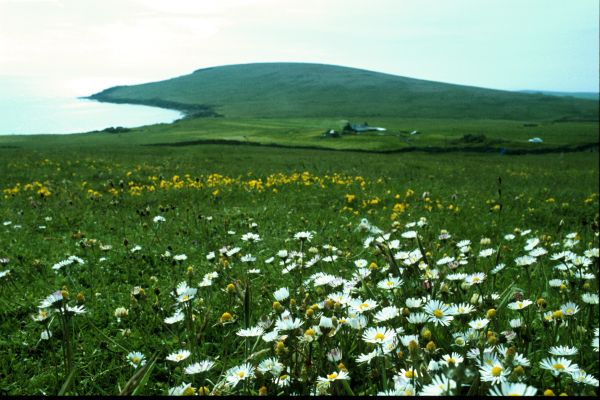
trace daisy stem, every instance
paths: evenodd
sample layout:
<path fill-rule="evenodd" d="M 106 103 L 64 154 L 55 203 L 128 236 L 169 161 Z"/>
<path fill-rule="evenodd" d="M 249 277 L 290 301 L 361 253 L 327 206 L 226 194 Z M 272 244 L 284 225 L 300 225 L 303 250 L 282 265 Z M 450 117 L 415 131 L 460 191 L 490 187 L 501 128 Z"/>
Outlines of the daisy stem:
<path fill-rule="evenodd" d="M 351 396 L 355 396 L 354 392 L 352 390 L 349 385 L 348 380 L 344 379 L 340 381 L 342 381 L 342 384 L 347 394 Z"/>
<path fill-rule="evenodd" d="M 385 355 L 382 356 L 381 367 L 382 383 L 384 392 L 385 391 L 387 391 L 388 387 L 386 369 L 386 359 Z M 381 346 L 382 354 L 383 352 L 383 346 Z"/>

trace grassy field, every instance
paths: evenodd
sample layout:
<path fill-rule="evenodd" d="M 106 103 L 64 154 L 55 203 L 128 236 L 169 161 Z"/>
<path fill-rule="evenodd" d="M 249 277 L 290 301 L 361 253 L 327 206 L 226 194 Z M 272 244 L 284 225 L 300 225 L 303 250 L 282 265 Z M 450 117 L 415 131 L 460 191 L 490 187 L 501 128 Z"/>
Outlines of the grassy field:
<path fill-rule="evenodd" d="M 554 152 L 569 151 L 578 146 L 598 147 L 598 122 L 529 122 L 501 120 L 412 119 L 382 118 L 363 120 L 354 120 L 350 122 L 367 122 L 372 126 L 384 126 L 388 131 L 343 135 L 338 138 L 323 137 L 323 133 L 330 128 L 341 131 L 347 120 L 331 118 L 297 118 L 293 119 L 239 118 L 194 118 L 181 120 L 173 124 L 162 124 L 136 128 L 124 133 L 97 132 L 74 136 L 52 137 L 39 135 L 33 143 L 28 136 L 0 136 L 0 146 L 44 146 L 49 142 L 65 146 L 119 144 L 153 145 L 168 144 L 196 144 L 220 141 L 281 146 L 388 152 L 417 150 L 443 152 L 472 151 L 497 153 L 504 152 Z M 544 143 L 528 143 L 532 137 L 541 137 Z M 409 135 L 413 130 L 419 130 L 419 135 Z"/>
<path fill-rule="evenodd" d="M 340 123 L 340 119 L 208 119 L 184 120 L 172 126 L 143 127 L 127 133 L 0 138 L 0 394 L 97 395 L 122 394 L 432 394 L 555 393 L 598 395 L 598 151 L 518 156 L 453 152 L 432 155 L 422 152 L 375 154 L 361 152 L 207 144 L 144 146 L 154 144 L 219 139 L 384 150 L 409 146 L 396 137 L 321 139 L 319 133 Z M 528 136 L 545 136 L 548 147 L 590 142 L 595 124 L 569 123 L 524 127 L 522 122 L 463 122 L 375 118 L 367 122 L 396 131 L 418 129 L 424 133 L 413 141 L 421 146 L 451 146 L 466 133 L 484 133 L 488 139 L 506 139 L 526 149 Z"/>

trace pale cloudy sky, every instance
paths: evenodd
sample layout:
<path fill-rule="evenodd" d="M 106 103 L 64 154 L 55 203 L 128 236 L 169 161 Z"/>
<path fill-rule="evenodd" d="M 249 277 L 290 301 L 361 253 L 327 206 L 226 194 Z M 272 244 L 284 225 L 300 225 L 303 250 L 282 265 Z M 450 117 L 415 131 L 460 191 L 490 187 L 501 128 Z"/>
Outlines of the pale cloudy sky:
<path fill-rule="evenodd" d="M 573 91 L 599 91 L 599 6 L 597 0 L 205 0 L 0 0 L 0 76 L 28 78 L 35 77 L 66 91 L 86 95 L 110 86 L 159 80 L 190 73 L 199 68 L 229 64 L 278 61 L 315 62 L 348 66 L 431 80 L 510 90 L 527 89 Z"/>

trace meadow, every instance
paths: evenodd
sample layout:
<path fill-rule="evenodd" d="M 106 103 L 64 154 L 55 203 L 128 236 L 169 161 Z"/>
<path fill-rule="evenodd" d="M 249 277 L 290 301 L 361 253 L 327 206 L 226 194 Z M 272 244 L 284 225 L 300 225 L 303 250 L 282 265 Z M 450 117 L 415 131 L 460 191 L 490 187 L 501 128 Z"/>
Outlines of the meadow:
<path fill-rule="evenodd" d="M 209 144 L 174 146 L 144 146 L 169 141 L 197 140 L 174 124 L 169 139 L 159 133 L 160 126 L 139 129 L 147 133 L 101 134 L 0 138 L 0 394 L 142 395 L 241 394 L 427 395 L 598 394 L 598 239 L 598 152 L 514 155 L 449 152 L 434 155 L 422 152 L 375 154 L 363 152 Z M 236 121 L 217 119 L 189 120 L 179 124 L 232 124 Z M 314 133 L 330 124 L 320 121 Z"/>

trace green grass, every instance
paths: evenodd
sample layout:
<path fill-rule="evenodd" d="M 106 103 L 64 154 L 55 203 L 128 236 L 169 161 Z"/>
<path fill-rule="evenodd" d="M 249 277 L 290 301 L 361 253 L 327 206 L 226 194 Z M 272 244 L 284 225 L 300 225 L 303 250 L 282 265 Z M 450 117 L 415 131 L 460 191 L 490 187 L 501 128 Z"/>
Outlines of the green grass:
<path fill-rule="evenodd" d="M 551 345 L 573 345 L 580 351 L 572 360 L 598 378 L 598 360 L 590 345 L 598 319 L 598 307 L 581 302 L 581 293 L 598 293 L 598 277 L 584 282 L 554 269 L 548 254 L 529 269 L 515 265 L 515 258 L 524 255 L 525 238 L 537 237 L 550 254 L 561 251 L 567 234 L 576 232 L 579 241 L 571 250 L 577 254 L 598 246 L 598 152 L 514 156 L 454 153 L 430 155 L 422 152 L 387 154 L 227 145 L 147 146 L 143 144 L 202 139 L 201 131 L 234 138 L 250 131 L 277 138 L 290 129 L 319 131 L 337 120 L 196 119 L 173 125 L 148 127 L 125 134 L 0 137 L 0 258 L 7 259 L 0 267 L 11 271 L 0 280 L 0 395 L 33 394 L 109 395 L 121 392 L 160 396 L 185 381 L 216 393 L 256 394 L 262 385 L 271 394 L 305 393 L 316 388 L 316 380 L 338 370 L 337 362 L 327 361 L 326 353 L 336 346 L 342 350 L 342 361 L 351 376 L 347 387 L 355 394 L 377 394 L 404 368 L 418 368 L 420 391 L 436 374 L 426 371 L 427 363 L 455 350 L 464 356 L 469 347 L 490 347 L 486 334 L 462 348 L 452 344 L 452 334 L 465 331 L 469 320 L 485 317 L 490 307 L 499 311 L 487 328 L 499 342 L 518 312 L 505 307 L 520 291 L 526 300 L 546 299 L 546 309 L 532 305 L 522 314 L 527 323 L 510 345 L 532 362 L 524 371 L 527 384 L 543 392 L 597 395 L 597 388 L 574 384 L 567 374 L 556 381 L 539 367 Z M 370 365 L 359 364 L 355 358 L 374 349 L 361 338 L 361 332 L 345 327 L 333 337 L 319 336 L 310 344 L 300 341 L 307 329 L 320 321 L 306 317 L 308 308 L 338 289 L 309 284 L 303 290 L 298 283 L 319 271 L 350 279 L 360 258 L 379 266 L 353 296 L 365 300 L 372 297 L 382 306 L 404 307 L 405 298 L 427 295 L 451 303 L 467 303 L 479 292 L 487 296 L 469 317 L 459 317 L 447 328 L 429 322 L 418 328 L 403 317 L 386 324 L 418 335 L 419 353 L 413 355 L 401 344 L 402 356 L 375 359 Z M 428 226 L 418 229 L 427 258 L 441 277 L 428 292 L 422 285 L 426 272 L 408 268 L 402 275 L 405 284 L 391 296 L 376 284 L 396 269 L 381 271 L 392 260 L 375 248 L 362 248 L 368 234 L 357 228 L 364 217 L 400 241 L 400 250 L 413 251 L 419 244 L 400 236 L 406 224 L 426 217 Z M 273 343 L 250 340 L 248 345 L 235 332 L 264 318 L 276 319 L 273 292 L 287 286 L 297 305 L 285 300 L 280 303 L 304 323 L 299 331 L 290 331 L 279 351 Z M 246 385 L 217 388 L 228 369 L 241 364 L 251 353 L 258 354 L 247 359 L 255 367 L 267 357 L 276 357 L 290 370 L 291 386 L 279 389 L 268 374 L 259 374 Z M 58 312 L 53 314 L 50 340 L 39 340 L 45 325 L 32 319 L 41 300 L 61 287 L 70 293 L 69 305 L 76 306 L 78 292 L 87 312 L 66 322 L 69 333 L 61 329 Z M 332 253 L 326 245 L 337 247 L 335 263 L 320 262 L 303 273 L 282 274 L 277 255 L 280 249 L 305 251 L 307 260 L 314 255 L 311 245 L 324 258 Z M 174 289 L 182 280 L 199 290 L 184 321 L 171 325 L 162 322 L 175 310 Z M 491 384 L 461 375 L 467 368 L 478 377 L 475 361 L 466 358 L 459 370 L 441 373 L 466 385 L 451 394 L 488 393 Z M 473 241 L 469 263 L 454 270 L 434 264 L 443 256 L 458 256 L 456 243 L 464 238 Z M 544 312 L 558 309 L 569 300 L 581 307 L 579 313 L 562 324 L 543 322 Z M 488 276 L 482 285 L 463 288 L 443 278 L 458 270 L 469 274 L 483 270 Z M 528 132 L 517 124 L 482 121 L 463 125 L 473 133 L 486 126 L 501 136 L 507 127 Z M 132 350 L 143 352 L 150 367 L 130 382 L 136 371 L 125 359 Z M 184 375 L 183 370 L 192 360 L 215 360 L 215 367 L 202 375 Z M 193 355 L 179 365 L 165 359 L 170 353 L 187 348 Z M 84 265 L 71 264 L 56 272 L 51 267 L 72 254 L 86 261 Z M 345 311 L 325 305 L 314 313 L 341 319 Z M 417 125 L 413 120 L 376 121 L 402 130 Z M 295 232 L 314 231 L 313 240 L 301 248 Z M 529 235 L 508 242 L 503 236 L 516 230 L 532 229 Z M 205 274 L 214 271 L 220 274 L 210 286 L 197 288 Z M 253 244 L 240 240 L 245 232 L 258 232 L 263 241 Z M 239 246 L 242 251 L 230 257 L 218 257 L 220 248 Z M 348 394 L 347 388 L 337 380 L 327 391 L 332 394 Z M 425 134 L 439 122 L 421 120 L 417 127 Z M 567 290 L 548 286 L 550 278 L 565 279 Z M 479 251 L 490 247 L 498 251 L 492 258 L 477 257 Z M 71 376 L 63 351 L 67 347 L 73 350 Z M 499 261 L 508 265 L 494 278 L 490 271 Z M 128 316 L 118 320 L 114 314 L 118 306 L 128 308 Z M 258 260 L 243 264 L 239 255 L 251 253 Z M 223 325 L 220 317 L 229 311 L 235 319 Z M 437 238 L 443 229 L 453 235 L 449 241 Z M 428 341 L 436 342 L 437 352 L 427 350 Z M 176 254 L 186 254 L 186 261 L 173 261 Z M 218 254 L 212 262 L 205 257 L 211 250 Z M 564 144 L 559 130 L 554 135 L 557 144 Z M 463 136 L 446 128 L 448 138 Z M 487 297 L 492 291 L 501 295 L 497 301 Z M 135 287 L 143 288 L 145 294 L 131 294 Z M 249 268 L 261 269 L 258 275 L 247 274 Z M 158 215 L 165 217 L 163 224 L 152 221 Z M 371 312 L 368 326 L 375 326 Z"/>
<path fill-rule="evenodd" d="M 47 143 L 60 143 L 65 146 L 77 144 L 147 144 L 195 144 L 216 141 L 277 145 L 289 147 L 309 147 L 344 150 L 379 151 L 401 151 L 414 150 L 451 152 L 469 150 L 498 153 L 503 149 L 514 151 L 567 151 L 577 146 L 598 144 L 598 124 L 591 122 L 534 123 L 528 122 L 501 120 L 412 119 L 378 118 L 367 120 L 370 125 L 387 127 L 386 133 L 372 132 L 355 135 L 344 135 L 339 138 L 326 138 L 321 135 L 328 129 L 341 130 L 346 121 L 341 119 L 323 118 L 262 119 L 254 118 L 194 118 L 181 120 L 172 124 L 161 124 L 137 128 L 125 133 L 112 133 L 100 132 L 58 137 L 36 136 L 35 143 L 42 147 Z M 0 146 L 31 146 L 31 138 L 27 136 L 0 136 Z M 481 140 L 473 142 L 464 139 L 466 135 L 482 136 Z M 540 144 L 527 142 L 531 137 L 541 137 L 545 142 Z M 420 134 L 411 136 L 408 132 L 419 129 Z"/>
<path fill-rule="evenodd" d="M 259 63 L 255 64 L 232 65 L 202 69 L 191 74 L 163 81 L 131 86 L 122 86 L 108 89 L 91 97 L 103 101 L 156 105 L 202 115 L 218 114 L 233 118 L 248 118 L 263 117 L 274 118 L 323 117 L 348 119 L 353 118 L 418 118 L 422 119 L 441 118 L 479 119 L 528 120 L 585 120 L 598 121 L 598 101 L 502 91 L 428 81 L 345 67 L 317 64 L 295 63 Z"/>

